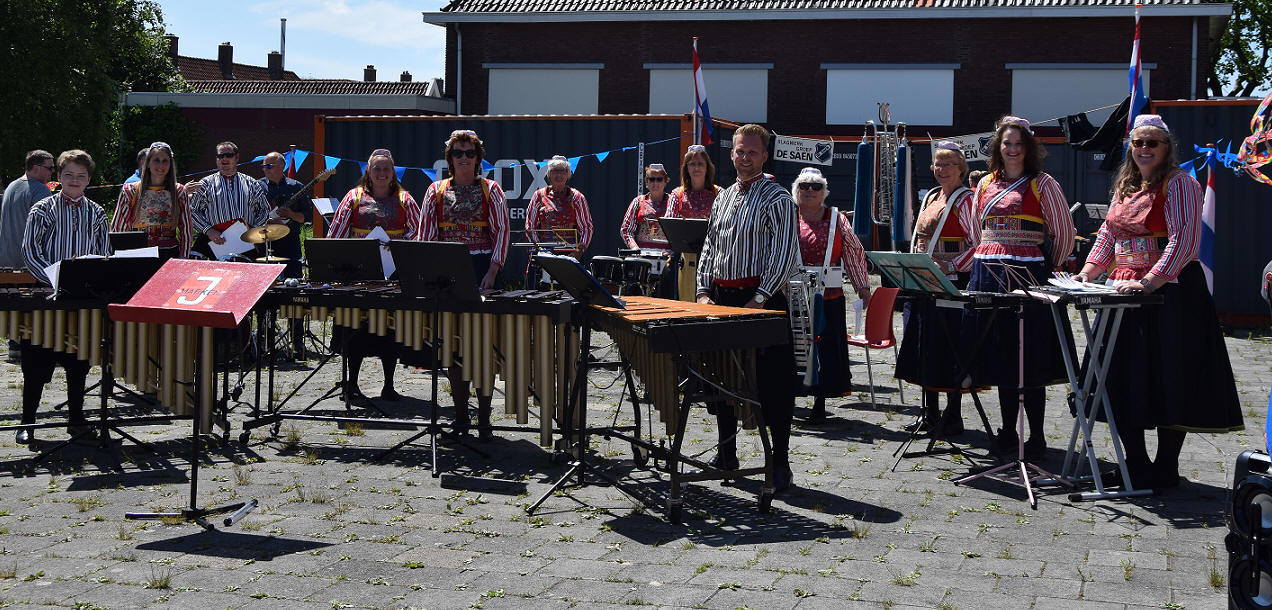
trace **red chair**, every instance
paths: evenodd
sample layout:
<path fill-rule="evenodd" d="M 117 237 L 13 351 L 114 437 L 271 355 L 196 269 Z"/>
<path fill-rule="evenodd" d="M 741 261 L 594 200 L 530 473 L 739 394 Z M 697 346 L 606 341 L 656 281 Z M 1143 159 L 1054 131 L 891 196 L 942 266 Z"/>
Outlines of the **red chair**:
<path fill-rule="evenodd" d="M 864 316 L 865 334 L 848 334 L 847 341 L 849 345 L 865 348 L 869 379 L 872 405 L 877 406 L 874 389 L 872 365 L 870 356 L 871 350 L 885 349 L 891 347 L 894 352 L 894 363 L 898 354 L 898 343 L 893 332 L 894 306 L 899 289 L 880 287 L 874 291 Z M 901 381 L 897 379 L 898 387 L 902 404 L 905 401 Z"/>

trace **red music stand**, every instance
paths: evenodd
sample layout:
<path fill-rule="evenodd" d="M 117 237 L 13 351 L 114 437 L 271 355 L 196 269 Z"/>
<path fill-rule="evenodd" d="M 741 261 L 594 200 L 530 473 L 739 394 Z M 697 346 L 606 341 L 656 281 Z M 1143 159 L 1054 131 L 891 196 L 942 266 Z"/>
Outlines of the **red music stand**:
<path fill-rule="evenodd" d="M 108 309 L 111 320 L 200 327 L 196 348 L 209 363 L 213 350 L 213 328 L 232 329 L 238 326 L 286 267 L 279 264 L 259 264 L 173 259 L 166 262 L 154 276 L 125 304 L 110 304 Z M 204 429 L 210 427 L 211 401 L 198 400 L 192 427 L 190 493 L 189 507 L 173 513 L 126 513 L 125 518 L 143 520 L 176 519 L 192 521 L 210 531 L 216 528 L 206 517 L 229 513 L 221 522 L 230 527 L 258 505 L 257 499 L 201 509 L 197 504 L 200 439 Z M 213 385 L 203 366 L 195 374 L 194 396 L 203 398 Z"/>

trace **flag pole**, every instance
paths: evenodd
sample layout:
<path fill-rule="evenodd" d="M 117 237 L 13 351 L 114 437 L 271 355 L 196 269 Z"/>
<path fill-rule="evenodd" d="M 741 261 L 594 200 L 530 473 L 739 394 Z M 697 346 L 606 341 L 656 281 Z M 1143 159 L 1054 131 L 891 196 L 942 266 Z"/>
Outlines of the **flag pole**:
<path fill-rule="evenodd" d="M 691 77 L 694 79 L 695 99 L 692 116 L 693 136 L 693 144 L 697 145 L 701 143 L 701 127 L 700 122 L 701 118 L 699 114 L 698 97 L 696 75 L 691 67 Z M 693 51 L 695 58 L 697 54 L 696 44 L 699 38 L 695 36 L 693 39 Z"/>

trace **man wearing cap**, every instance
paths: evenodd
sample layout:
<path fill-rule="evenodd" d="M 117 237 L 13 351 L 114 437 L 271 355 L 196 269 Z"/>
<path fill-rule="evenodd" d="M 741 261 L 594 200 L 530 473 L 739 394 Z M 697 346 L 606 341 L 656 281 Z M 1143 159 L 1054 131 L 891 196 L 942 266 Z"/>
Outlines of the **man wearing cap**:
<path fill-rule="evenodd" d="M 737 176 L 736 183 L 720 191 L 712 206 L 707 237 L 703 247 L 697 273 L 697 302 L 732 306 L 785 310 L 787 306 L 784 290 L 799 261 L 796 206 L 789 192 L 761 172 L 768 157 L 769 132 L 759 125 L 747 124 L 737 129 L 733 137 L 732 158 Z M 757 366 L 757 384 L 762 413 L 772 438 L 775 487 L 780 491 L 790 486 L 792 477 L 788 456 L 791 420 L 794 408 L 795 382 L 793 349 L 789 343 L 760 350 Z M 724 470 L 737 469 L 736 445 L 737 419 L 728 407 L 716 406 L 720 445 L 711 465 Z"/>
<path fill-rule="evenodd" d="M 226 241 L 220 234 L 237 220 L 243 220 L 250 228 L 265 225 L 269 214 L 269 207 L 265 191 L 260 182 L 238 173 L 239 150 L 233 142 L 226 141 L 216 145 L 217 173 L 200 180 L 198 193 L 192 197 L 190 205 L 194 229 L 197 234 L 192 250 L 210 258 L 214 258 L 208 242 L 222 244 Z"/>

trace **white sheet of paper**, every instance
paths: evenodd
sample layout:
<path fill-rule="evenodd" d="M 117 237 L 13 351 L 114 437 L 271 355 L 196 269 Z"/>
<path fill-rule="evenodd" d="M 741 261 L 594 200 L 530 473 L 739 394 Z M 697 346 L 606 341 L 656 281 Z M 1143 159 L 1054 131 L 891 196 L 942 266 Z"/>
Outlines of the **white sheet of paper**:
<path fill-rule="evenodd" d="M 367 239 L 375 239 L 381 242 L 381 255 L 383 271 L 386 280 L 395 272 L 395 263 L 387 246 L 390 240 L 389 234 L 382 227 L 376 227 L 367 235 Z"/>
<path fill-rule="evenodd" d="M 221 233 L 225 241 L 222 245 L 209 241 L 209 246 L 217 260 L 223 260 L 234 254 L 240 254 L 254 249 L 255 244 L 243 241 L 241 237 L 249 228 L 243 221 L 236 221 Z"/>
<path fill-rule="evenodd" d="M 315 198 L 311 199 L 313 205 L 321 215 L 326 215 L 333 214 L 335 207 L 339 204 L 339 200 L 335 198 L 327 197 L 325 198 Z"/>
<path fill-rule="evenodd" d="M 853 302 L 854 314 L 854 331 L 859 334 L 864 334 L 864 329 L 862 325 L 864 301 L 860 299 Z"/>
<path fill-rule="evenodd" d="M 151 246 L 142 248 L 119 250 L 114 252 L 113 257 L 116 258 L 159 258 L 158 246 Z"/>
<path fill-rule="evenodd" d="M 61 261 L 58 261 L 44 268 L 44 273 L 49 280 L 53 291 L 53 296 L 57 296 L 58 290 L 58 283 L 60 271 L 60 265 Z"/>

